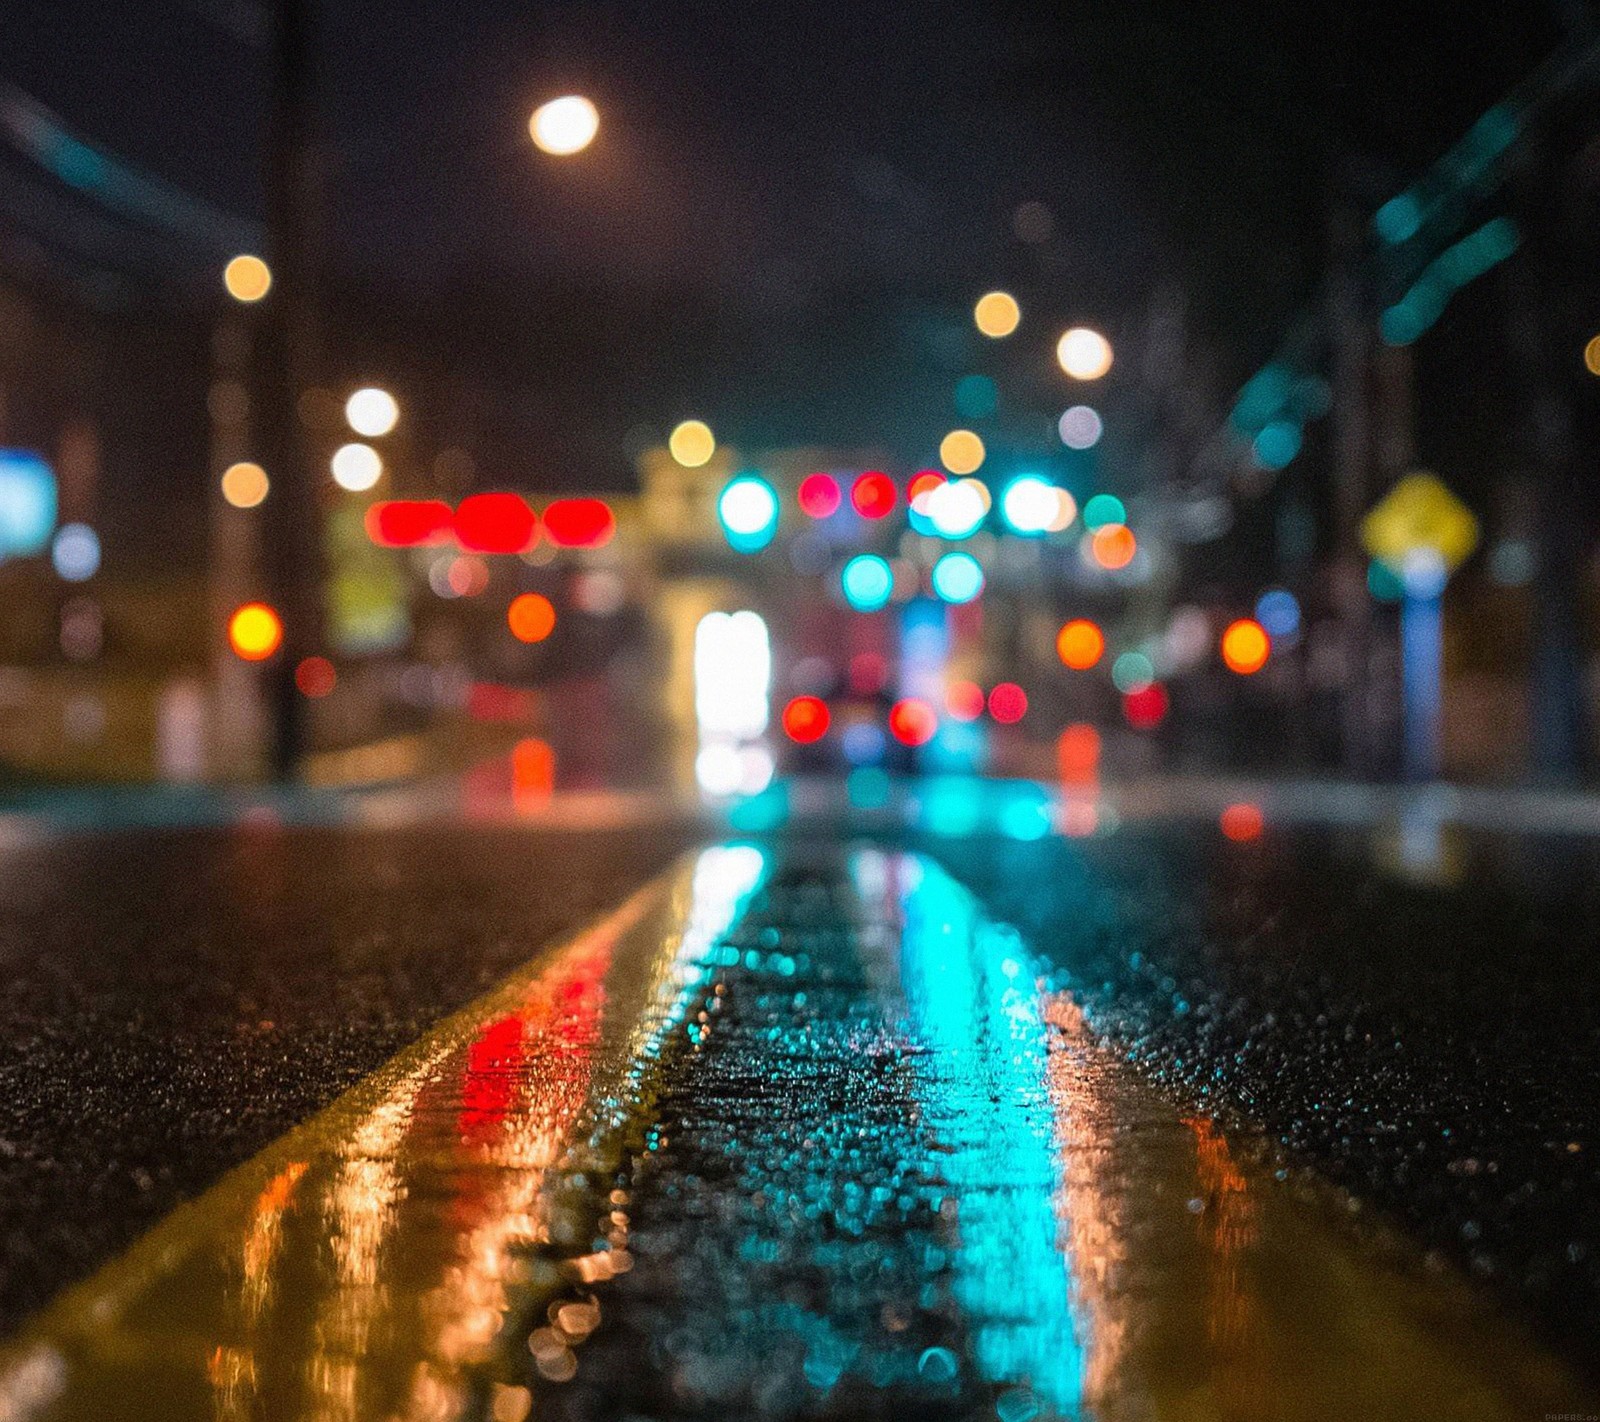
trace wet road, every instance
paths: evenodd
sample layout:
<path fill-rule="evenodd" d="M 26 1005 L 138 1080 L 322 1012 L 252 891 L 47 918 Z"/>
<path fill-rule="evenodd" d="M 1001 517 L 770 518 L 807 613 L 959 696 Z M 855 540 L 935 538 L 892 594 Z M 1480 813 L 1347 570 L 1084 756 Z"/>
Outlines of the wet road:
<path fill-rule="evenodd" d="M 4 941 L 24 989 L 8 1009 L 6 1277 L 18 1315 L 242 1160 L 221 1185 L 35 1320 L 0 1389 L 3 1416 L 864 1416 L 1523 1416 L 1593 1410 L 1596 1215 L 1592 841 L 1276 825 L 1230 840 L 1213 823 L 1133 824 L 1016 794 L 938 786 L 896 818 L 799 827 L 768 815 L 758 837 L 701 852 L 594 933 L 514 972 L 551 935 L 619 901 L 669 855 L 687 827 L 585 837 L 525 830 L 232 830 L 38 845 L 3 860 Z M 267 1143 L 374 1067 L 380 1068 L 307 1128 Z M 380 1063 L 508 971 L 510 983 Z"/>

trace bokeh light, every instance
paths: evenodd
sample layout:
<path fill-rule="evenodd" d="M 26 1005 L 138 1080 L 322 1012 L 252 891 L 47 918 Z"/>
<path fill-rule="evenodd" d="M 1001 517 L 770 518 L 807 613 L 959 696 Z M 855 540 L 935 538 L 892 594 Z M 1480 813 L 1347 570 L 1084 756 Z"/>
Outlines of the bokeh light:
<path fill-rule="evenodd" d="M 886 560 L 875 554 L 863 554 L 850 558 L 841 571 L 841 589 L 848 604 L 856 611 L 869 612 L 881 610 L 889 602 L 893 584 L 892 570 Z"/>
<path fill-rule="evenodd" d="M 672 430 L 668 443 L 671 456 L 682 466 L 692 468 L 700 467 L 709 462 L 715 452 L 716 442 L 713 433 L 707 424 L 697 419 L 682 421 Z"/>
<path fill-rule="evenodd" d="M 1011 481 L 1002 493 L 1000 503 L 1002 519 L 1013 532 L 1023 536 L 1038 536 L 1050 531 L 1058 522 L 1062 508 L 1061 491 L 1047 480 L 1036 475 L 1023 475 Z"/>
<path fill-rule="evenodd" d="M 364 492 L 375 486 L 384 471 L 381 458 L 371 446 L 360 443 L 349 443 L 338 448 L 333 455 L 330 464 L 333 479 L 339 487 L 352 492 Z"/>
<path fill-rule="evenodd" d="M 241 254 L 232 258 L 224 268 L 224 285 L 229 295 L 239 302 L 248 304 L 259 301 L 267 295 L 272 283 L 272 275 L 267 263 L 259 257 L 251 254 Z"/>
<path fill-rule="evenodd" d="M 1103 377 L 1109 370 L 1113 362 L 1113 353 L 1109 341 L 1099 332 L 1087 327 L 1074 327 L 1065 332 L 1057 343 L 1057 359 L 1063 371 L 1072 378 L 1084 381 L 1091 381 Z"/>
<path fill-rule="evenodd" d="M 988 711 L 995 721 L 1002 724 L 1013 724 L 1021 720 L 1027 712 L 1028 698 L 1023 688 L 1014 682 L 1000 682 L 990 692 L 988 698 Z"/>
<path fill-rule="evenodd" d="M 984 445 L 979 436 L 970 430 L 956 429 L 945 435 L 940 445 L 939 455 L 941 463 L 952 473 L 958 475 L 971 474 L 983 465 L 986 453 Z"/>
<path fill-rule="evenodd" d="M 1084 524 L 1089 530 L 1096 530 L 1106 525 L 1126 523 L 1127 513 L 1123 502 L 1115 496 L 1107 493 L 1094 494 L 1084 505 L 1082 512 Z"/>
<path fill-rule="evenodd" d="M 950 683 L 945 692 L 945 703 L 947 712 L 954 721 L 965 723 L 975 721 L 982 715 L 987 700 L 982 687 L 970 680 L 958 680 Z"/>
<path fill-rule="evenodd" d="M 1064 728 L 1057 739 L 1057 761 L 1059 777 L 1068 783 L 1081 784 L 1097 779 L 1101 748 L 1101 736 L 1096 727 L 1090 723 L 1080 722 L 1071 724 Z"/>
<path fill-rule="evenodd" d="M 352 393 L 345 403 L 346 420 L 352 430 L 365 437 L 374 438 L 389 434 L 395 427 L 399 418 L 399 408 L 395 399 L 389 392 L 377 387 L 364 387 Z"/>
<path fill-rule="evenodd" d="M 556 156 L 567 156 L 585 149 L 597 135 L 600 121 L 598 111 L 590 100 L 578 95 L 567 95 L 549 101 L 536 108 L 530 118 L 529 131 L 535 145 L 544 152 Z"/>
<path fill-rule="evenodd" d="M 229 644 L 234 653 L 242 659 L 250 661 L 261 661 L 270 658 L 280 647 L 283 637 L 283 627 L 280 617 L 274 609 L 262 602 L 249 602 L 237 608 L 230 618 L 228 629 Z"/>
<path fill-rule="evenodd" d="M 820 740 L 828 731 L 831 719 L 830 711 L 826 703 L 814 695 L 801 695 L 789 701 L 782 714 L 782 725 L 786 734 L 798 744 L 809 744 Z"/>
<path fill-rule="evenodd" d="M 250 462 L 239 462 L 230 466 L 223 474 L 220 483 L 221 492 L 225 501 L 234 508 L 247 509 L 256 507 L 264 501 L 270 491 L 270 482 L 267 475 L 260 465 Z"/>
<path fill-rule="evenodd" d="M 926 469 L 917 472 L 908 483 L 906 491 L 908 502 L 914 505 L 916 500 L 938 488 L 946 482 L 946 476 L 940 471 Z"/>
<path fill-rule="evenodd" d="M 1264 816 L 1260 806 L 1249 802 L 1235 802 L 1226 806 L 1219 816 L 1219 826 L 1223 835 L 1231 841 L 1243 843 L 1257 840 L 1264 831 Z"/>
<path fill-rule="evenodd" d="M 1095 562 L 1105 569 L 1114 571 L 1126 567 L 1132 560 L 1137 550 L 1137 542 L 1131 530 L 1124 524 L 1115 523 L 1102 526 L 1091 534 L 1091 554 Z"/>
<path fill-rule="evenodd" d="M 296 666 L 294 676 L 296 687 L 306 698 L 321 699 L 331 694 L 337 683 L 337 672 L 333 663 L 326 657 L 313 655 L 302 659 Z"/>
<path fill-rule="evenodd" d="M 588 497 L 555 500 L 544 510 L 543 525 L 552 543 L 561 548 L 600 548 L 610 543 L 616 532 L 616 515 L 604 500 Z"/>
<path fill-rule="evenodd" d="M 507 492 L 486 492 L 463 499 L 455 511 L 453 524 L 456 540 L 463 549 L 478 553 L 508 555 L 524 552 L 533 546 L 538 537 L 538 520 L 532 509 L 521 496 Z"/>
<path fill-rule="evenodd" d="M 1256 602 L 1255 617 L 1275 642 L 1294 638 L 1300 630 L 1301 612 L 1298 601 L 1288 589 L 1274 588 L 1263 592 Z"/>
<path fill-rule="evenodd" d="M 532 644 L 545 640 L 553 631 L 557 620 L 555 608 L 548 598 L 536 592 L 526 592 L 514 598 L 508 607 L 507 620 L 510 631 L 521 642 Z"/>
<path fill-rule="evenodd" d="M 1089 619 L 1072 619 L 1064 624 L 1058 632 L 1056 643 L 1058 657 L 1064 665 L 1073 670 L 1087 670 L 1098 664 L 1105 650 L 1105 639 L 1100 627 Z"/>
<path fill-rule="evenodd" d="M 948 540 L 958 540 L 971 536 L 983 523 L 988 509 L 978 480 L 960 480 L 941 484 L 926 495 L 925 513 L 936 534 Z"/>
<path fill-rule="evenodd" d="M 889 712 L 888 723 L 890 734 L 901 744 L 914 747 L 923 745 L 932 739 L 937 730 L 937 715 L 933 708 L 925 701 L 915 698 L 907 698 L 895 703 Z"/>
<path fill-rule="evenodd" d="M 860 475 L 853 483 L 851 491 L 851 504 L 861 516 L 870 519 L 878 519 L 887 516 L 894 508 L 898 498 L 897 491 L 893 481 L 881 471 L 869 470 Z"/>
<path fill-rule="evenodd" d="M 1127 693 L 1137 691 L 1152 683 L 1154 679 L 1154 668 L 1150 658 L 1145 653 L 1131 649 L 1120 654 L 1113 662 L 1111 676 L 1113 684 L 1118 690 Z"/>
<path fill-rule="evenodd" d="M 1261 669 L 1268 659 L 1270 651 L 1270 639 L 1261 624 L 1250 618 L 1234 620 L 1223 632 L 1220 645 L 1222 658 L 1229 669 L 1241 675 L 1250 675 Z"/>
<path fill-rule="evenodd" d="M 995 339 L 1002 338 L 1011 334 L 1017 329 L 1020 321 L 1020 306 L 1012 294 L 999 290 L 987 293 L 978 299 L 974 308 L 974 320 L 978 330 L 986 336 Z"/>
<path fill-rule="evenodd" d="M 1166 717 L 1170 705 L 1168 693 L 1161 683 L 1155 682 L 1126 694 L 1123 699 L 1123 713 L 1128 724 L 1135 729 L 1146 730 L 1157 728 Z"/>
<path fill-rule="evenodd" d="M 827 473 L 816 472 L 806 476 L 798 485 L 797 500 L 802 512 L 807 516 L 814 519 L 826 518 L 836 512 L 842 501 L 842 494 L 837 480 Z"/>
<path fill-rule="evenodd" d="M 1584 365 L 1591 375 L 1600 376 L 1600 335 L 1596 335 L 1586 343 L 1583 354 Z"/>
<path fill-rule="evenodd" d="M 757 475 L 743 474 L 730 481 L 719 496 L 717 508 L 718 517 L 729 543 L 738 552 L 751 553 L 767 546 L 775 535 L 779 520 L 779 501 L 775 490 L 769 482 Z"/>
<path fill-rule="evenodd" d="M 374 502 L 367 510 L 364 519 L 366 531 L 372 542 L 380 546 L 393 548 L 424 546 L 448 541 L 453 525 L 453 513 L 448 504 L 441 500 L 394 500 Z"/>
<path fill-rule="evenodd" d="M 67 582 L 83 582 L 93 577 L 99 569 L 101 561 L 101 547 L 99 537 L 91 527 L 81 522 L 63 524 L 53 537 L 51 548 L 52 565 L 59 576 Z"/>
<path fill-rule="evenodd" d="M 1063 412 L 1058 422 L 1058 432 L 1063 445 L 1075 450 L 1086 450 L 1095 446 L 1102 437 L 1104 427 L 1102 418 L 1095 409 L 1087 405 L 1075 405 Z"/>
<path fill-rule="evenodd" d="M 930 576 L 933 591 L 943 602 L 960 605 L 970 602 L 981 594 L 985 581 L 983 568 L 976 558 L 965 552 L 952 552 L 944 555 L 935 563 Z"/>

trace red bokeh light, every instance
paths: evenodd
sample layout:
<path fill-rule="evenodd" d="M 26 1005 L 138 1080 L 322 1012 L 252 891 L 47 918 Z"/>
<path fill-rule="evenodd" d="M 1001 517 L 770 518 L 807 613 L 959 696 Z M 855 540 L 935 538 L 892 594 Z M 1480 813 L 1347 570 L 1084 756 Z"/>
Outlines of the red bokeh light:
<path fill-rule="evenodd" d="M 1227 806 L 1219 817 L 1219 826 L 1225 837 L 1236 842 L 1249 842 L 1261 837 L 1264 827 L 1264 816 L 1260 806 L 1247 802 L 1237 802 Z"/>
<path fill-rule="evenodd" d="M 920 470 L 909 482 L 907 488 L 907 500 L 913 501 L 922 494 L 932 490 L 945 482 L 945 477 L 941 472 L 933 470 Z"/>
<path fill-rule="evenodd" d="M 954 720 L 961 722 L 972 722 L 982 715 L 985 704 L 985 695 L 982 688 L 975 682 L 964 680 L 951 683 L 946 690 L 945 700 L 947 711 Z"/>
<path fill-rule="evenodd" d="M 806 476 L 798 486 L 797 499 L 800 509 L 809 517 L 816 519 L 828 517 L 838 509 L 842 501 L 842 493 L 836 480 L 826 473 L 818 472 Z"/>
<path fill-rule="evenodd" d="M 1165 719 L 1170 705 L 1167 691 L 1161 683 L 1154 683 L 1126 694 L 1123 699 L 1123 711 L 1128 724 L 1136 729 L 1153 729 Z"/>
<path fill-rule="evenodd" d="M 857 512 L 867 519 L 877 519 L 887 516 L 895 506 L 897 494 L 893 481 L 885 474 L 879 471 L 867 471 L 857 478 L 851 490 L 851 501 Z"/>
<path fill-rule="evenodd" d="M 921 746 L 931 740 L 937 729 L 937 717 L 935 711 L 927 702 L 914 698 L 908 698 L 895 703 L 889 712 L 888 723 L 890 732 L 898 742 L 908 746 Z"/>
<path fill-rule="evenodd" d="M 319 699 L 327 696 L 334 690 L 337 680 L 336 668 L 330 660 L 321 656 L 309 656 L 299 662 L 295 670 L 295 684 L 302 694 L 311 699 Z"/>
<path fill-rule="evenodd" d="M 569 548 L 593 548 L 607 545 L 614 535 L 616 526 L 615 514 L 603 500 L 591 498 L 574 498 L 555 501 L 546 508 L 543 518 L 545 531 L 557 546 Z"/>
<path fill-rule="evenodd" d="M 829 708 L 820 698 L 809 695 L 801 695 L 789 701 L 782 714 L 782 723 L 785 733 L 798 744 L 810 744 L 822 738 L 828 730 L 831 718 Z"/>
<path fill-rule="evenodd" d="M 461 501 L 454 514 L 454 528 L 457 541 L 464 550 L 485 554 L 516 554 L 531 548 L 538 538 L 538 520 L 533 510 L 521 496 L 513 493 L 483 493 L 469 496 Z"/>
<path fill-rule="evenodd" d="M 452 512 L 448 504 L 439 500 L 394 500 L 375 502 L 367 509 L 364 521 L 368 537 L 379 546 L 397 548 L 447 542 L 452 524 Z"/>
<path fill-rule="evenodd" d="M 1016 683 L 1004 682 L 993 687 L 988 698 L 988 709 L 994 720 L 1002 724 L 1012 724 L 1021 720 L 1027 711 L 1028 699 L 1024 690 Z"/>

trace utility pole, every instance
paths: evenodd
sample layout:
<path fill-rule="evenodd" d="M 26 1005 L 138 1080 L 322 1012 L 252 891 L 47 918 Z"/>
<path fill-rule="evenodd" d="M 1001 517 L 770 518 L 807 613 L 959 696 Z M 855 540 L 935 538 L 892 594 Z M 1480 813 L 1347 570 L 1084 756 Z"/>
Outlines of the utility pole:
<path fill-rule="evenodd" d="M 317 362 L 317 230 L 320 213 L 318 176 L 313 146 L 314 76 L 311 9 L 315 0 L 275 0 L 272 19 L 272 106 L 266 166 L 268 245 L 275 289 L 265 312 L 257 369 L 258 435 L 272 490 L 263 507 L 263 565 L 270 598 L 283 620 L 282 648 L 264 670 L 266 703 L 271 730 L 270 765 L 275 779 L 293 779 L 305 748 L 306 706 L 295 685 L 294 671 L 301 659 L 320 649 L 322 637 L 322 558 L 318 488 L 300 414 L 300 398 L 314 381 Z"/>
<path fill-rule="evenodd" d="M 1328 320 L 1332 345 L 1332 401 L 1334 496 L 1333 583 L 1345 677 L 1339 703 L 1341 756 L 1345 770 L 1358 777 L 1369 777 L 1373 771 L 1369 665 L 1370 649 L 1370 608 L 1359 529 L 1370 498 L 1373 457 L 1372 401 L 1372 363 L 1374 336 L 1370 296 L 1362 270 L 1364 218 L 1344 192 L 1337 194 L 1331 218 L 1331 278 L 1328 289 Z"/>
<path fill-rule="evenodd" d="M 1554 175 L 1541 133 L 1534 131 L 1523 139 L 1511 188 L 1524 241 L 1517 259 L 1506 264 L 1502 275 L 1508 346 L 1523 383 L 1525 447 L 1536 473 L 1536 569 L 1533 590 L 1533 649 L 1530 694 L 1532 772 L 1537 779 L 1558 782 L 1576 780 L 1591 761 L 1580 606 L 1584 500 L 1577 469 L 1577 446 L 1572 414 L 1552 354 L 1562 343 L 1562 325 L 1555 308 L 1556 280 L 1549 255 L 1559 238 L 1560 193 L 1552 191 Z"/>

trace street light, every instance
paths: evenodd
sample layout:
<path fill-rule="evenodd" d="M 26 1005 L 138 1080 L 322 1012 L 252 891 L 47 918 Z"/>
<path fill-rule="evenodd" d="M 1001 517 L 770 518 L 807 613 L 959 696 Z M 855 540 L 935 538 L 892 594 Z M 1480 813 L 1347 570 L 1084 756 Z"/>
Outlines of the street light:
<path fill-rule="evenodd" d="M 345 408 L 347 422 L 356 433 L 368 437 L 380 437 L 389 433 L 394 429 L 399 417 L 399 407 L 393 396 L 381 388 L 365 387 L 356 391 L 348 398 Z"/>
<path fill-rule="evenodd" d="M 241 254 L 231 259 L 224 268 L 224 283 L 229 295 L 239 302 L 249 304 L 257 302 L 266 296 L 272 284 L 272 275 L 267 263 L 260 258 L 250 254 Z"/>
<path fill-rule="evenodd" d="M 585 149 L 596 136 L 599 125 L 599 115 L 593 103 L 582 96 L 568 95 L 548 101 L 533 112 L 529 124 L 530 134 L 536 146 L 546 153 L 556 156 L 567 156 Z"/>
<path fill-rule="evenodd" d="M 1103 377 L 1114 363 L 1111 343 L 1099 332 L 1087 327 L 1075 327 L 1062 334 L 1057 346 L 1058 362 L 1065 373 L 1074 379 L 1090 381 Z"/>

